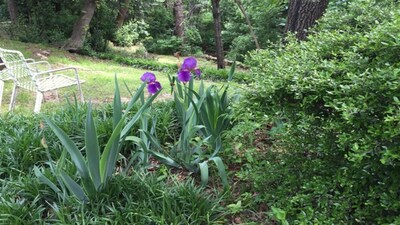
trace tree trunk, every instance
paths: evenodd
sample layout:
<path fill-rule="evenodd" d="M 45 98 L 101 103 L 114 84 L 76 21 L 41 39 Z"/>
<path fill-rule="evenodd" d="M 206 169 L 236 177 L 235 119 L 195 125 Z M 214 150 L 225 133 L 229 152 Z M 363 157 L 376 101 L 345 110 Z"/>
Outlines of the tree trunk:
<path fill-rule="evenodd" d="M 182 38 L 184 35 L 184 11 L 183 4 L 182 0 L 176 0 L 174 3 L 174 7 L 175 25 L 175 35 L 178 37 Z"/>
<path fill-rule="evenodd" d="M 297 40 L 302 40 L 306 39 L 307 33 L 307 29 L 314 25 L 318 19 L 322 16 L 328 4 L 328 0 L 290 0 L 287 20 L 285 28 L 285 33 L 290 32 L 295 32 Z"/>
<path fill-rule="evenodd" d="M 116 21 L 117 19 L 117 28 L 121 28 L 122 27 L 124 22 L 128 15 L 129 8 L 129 4 L 130 0 L 124 0 L 121 4 L 120 9 L 119 7 L 118 15 Z"/>
<path fill-rule="evenodd" d="M 220 8 L 219 6 L 220 0 L 211 0 L 212 4 L 212 10 L 214 23 L 215 31 L 216 50 L 217 62 L 217 69 L 221 69 L 225 68 L 224 59 L 223 45 L 222 41 L 221 30 L 221 19 Z"/>
<path fill-rule="evenodd" d="M 10 18 L 10 20 L 14 23 L 16 23 L 18 18 L 18 8 L 15 0 L 8 0 L 7 3 L 8 10 Z"/>
<path fill-rule="evenodd" d="M 241 0 L 235 0 L 235 1 L 239 8 L 245 18 L 246 22 L 249 27 L 250 33 L 252 37 L 257 49 L 260 49 L 260 46 L 256 35 L 254 31 L 249 17 L 245 10 L 245 9 Z"/>
<path fill-rule="evenodd" d="M 82 7 L 81 13 L 78 19 L 75 23 L 74 25 L 72 34 L 70 38 L 67 42 L 63 47 L 65 49 L 72 52 L 76 52 L 80 50 L 80 48 L 82 48 L 87 31 L 88 31 L 90 22 L 94 14 L 96 7 L 96 0 L 85 0 L 83 8 Z"/>

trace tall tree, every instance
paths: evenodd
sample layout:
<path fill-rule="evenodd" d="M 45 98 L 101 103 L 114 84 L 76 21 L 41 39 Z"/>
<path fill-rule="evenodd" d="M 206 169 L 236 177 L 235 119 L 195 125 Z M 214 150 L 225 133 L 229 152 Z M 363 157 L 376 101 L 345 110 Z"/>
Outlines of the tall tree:
<path fill-rule="evenodd" d="M 224 58 L 223 45 L 221 31 L 222 30 L 221 25 L 221 21 L 220 4 L 220 0 L 211 0 L 212 6 L 212 11 L 214 24 L 215 30 L 216 53 L 217 59 L 217 69 L 221 69 L 225 68 Z"/>
<path fill-rule="evenodd" d="M 175 35 L 182 38 L 184 35 L 184 14 L 183 1 L 181 0 L 176 0 L 174 3 L 174 8 L 175 26 Z"/>
<path fill-rule="evenodd" d="M 10 19 L 14 24 L 17 20 L 18 18 L 18 9 L 17 5 L 16 0 L 8 0 L 7 2 L 7 6 L 10 18 Z"/>
<path fill-rule="evenodd" d="M 299 40 L 304 40 L 307 35 L 307 29 L 314 25 L 318 19 L 322 16 L 326 9 L 328 4 L 328 0 L 290 0 L 287 20 L 285 28 L 285 33 L 289 32 L 296 32 L 296 38 Z"/>
<path fill-rule="evenodd" d="M 80 50 L 82 48 L 85 38 L 87 32 L 89 28 L 90 23 L 93 17 L 96 7 L 96 0 L 85 0 L 82 8 L 81 13 L 78 19 L 75 23 L 74 25 L 72 34 L 70 38 L 67 42 L 63 47 L 65 49 L 69 51 L 75 52 Z"/>
<path fill-rule="evenodd" d="M 249 27 L 250 33 L 252 37 L 257 49 L 260 49 L 260 45 L 259 44 L 258 39 L 254 31 L 252 24 L 248 15 L 246 12 L 246 11 L 241 0 L 235 0 L 235 1 L 244 17 L 245 17 L 246 22 Z"/>
<path fill-rule="evenodd" d="M 120 6 L 118 10 L 117 21 L 117 26 L 118 28 L 122 27 L 123 24 L 128 15 L 129 7 L 130 0 L 123 0 L 123 1 Z"/>

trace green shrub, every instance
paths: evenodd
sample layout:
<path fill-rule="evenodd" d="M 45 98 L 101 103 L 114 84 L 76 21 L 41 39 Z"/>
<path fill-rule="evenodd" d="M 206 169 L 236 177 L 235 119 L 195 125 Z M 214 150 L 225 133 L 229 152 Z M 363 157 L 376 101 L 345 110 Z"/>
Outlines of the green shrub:
<path fill-rule="evenodd" d="M 253 40 L 251 36 L 249 35 L 241 35 L 243 36 L 239 36 L 233 39 L 232 44 L 230 47 L 230 50 L 228 54 L 227 53 L 227 58 L 234 60 L 243 61 L 244 61 L 245 55 L 250 51 L 256 48 Z"/>
<path fill-rule="evenodd" d="M 115 40 L 116 44 L 120 46 L 125 46 L 129 47 L 134 45 L 135 44 L 140 40 L 144 39 L 148 36 L 148 32 L 145 30 L 148 28 L 148 24 L 147 24 L 143 21 L 128 21 L 128 23 L 124 24 L 122 27 L 117 30 Z"/>
<path fill-rule="evenodd" d="M 175 36 L 168 36 L 170 37 L 166 37 L 158 39 L 151 39 L 147 41 L 144 42 L 146 49 L 150 52 L 156 53 L 158 54 L 171 55 L 179 50 L 182 45 L 183 41 L 182 39 Z"/>
<path fill-rule="evenodd" d="M 265 170 L 274 173 L 266 179 L 257 181 L 257 186 L 264 187 L 264 197 L 278 207 L 288 212 L 288 220 L 297 223 L 305 222 L 314 223 L 392 223 L 399 219 L 400 207 L 398 189 L 400 182 L 400 148 L 399 115 L 400 71 L 399 67 L 400 33 L 400 8 L 398 4 L 390 1 L 381 2 L 358 0 L 348 3 L 342 7 L 334 7 L 328 11 L 307 41 L 300 43 L 290 38 L 285 46 L 277 46 L 273 49 L 252 53 L 248 60 L 254 66 L 253 73 L 255 82 L 247 97 L 247 102 L 256 103 L 258 108 L 252 108 L 263 112 L 271 118 L 285 121 L 285 127 L 279 138 L 284 151 L 271 154 L 270 163 L 265 165 Z"/>
<path fill-rule="evenodd" d="M 38 42 L 47 43 L 59 44 L 67 39 L 72 33 L 72 27 L 78 15 L 74 12 L 79 12 L 80 3 L 72 4 L 68 2 L 40 1 L 18 1 L 17 3 L 19 19 L 18 20 L 17 27 L 14 26 L 7 30 L 9 37 L 15 39 L 25 42 L 38 43 Z"/>
<path fill-rule="evenodd" d="M 8 21 L 9 20 L 8 16 L 7 5 L 5 4 L 0 4 L 0 22 Z"/>
<path fill-rule="evenodd" d="M 200 32 L 196 27 L 187 27 L 185 30 L 184 44 L 180 47 L 180 51 L 182 55 L 202 55 L 202 51 L 201 47 L 202 39 Z"/>
<path fill-rule="evenodd" d="M 153 7 L 156 5 L 152 4 L 151 3 L 151 7 L 147 9 L 147 10 L 143 12 L 146 20 L 149 25 L 149 27 L 148 31 L 151 37 L 155 39 L 161 39 L 167 36 L 173 36 L 174 24 L 174 17 L 173 12 L 170 8 L 162 6 L 163 7 Z"/>

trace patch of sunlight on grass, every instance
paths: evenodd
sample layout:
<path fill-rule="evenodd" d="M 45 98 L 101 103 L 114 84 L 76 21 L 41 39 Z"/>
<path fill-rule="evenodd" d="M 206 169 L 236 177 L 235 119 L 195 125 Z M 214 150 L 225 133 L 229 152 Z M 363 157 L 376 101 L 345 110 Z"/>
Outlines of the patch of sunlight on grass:
<path fill-rule="evenodd" d="M 124 52 L 128 54 L 135 54 L 140 48 L 141 50 L 141 46 L 140 45 L 136 45 L 128 47 L 121 47 L 113 45 L 113 43 L 109 43 L 108 45 L 109 49 L 111 49 L 113 51 L 120 52 Z"/>
<path fill-rule="evenodd" d="M 173 56 L 163 55 L 158 55 L 157 57 L 157 61 L 161 63 L 173 64 L 177 64 L 179 62 L 177 58 Z M 183 59 L 179 60 L 182 61 L 182 60 Z"/>

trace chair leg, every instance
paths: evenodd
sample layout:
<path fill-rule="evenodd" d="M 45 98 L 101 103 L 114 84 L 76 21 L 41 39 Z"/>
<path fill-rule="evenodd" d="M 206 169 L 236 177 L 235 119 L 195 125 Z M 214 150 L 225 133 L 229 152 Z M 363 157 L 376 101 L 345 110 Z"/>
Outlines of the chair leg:
<path fill-rule="evenodd" d="M 4 81 L 0 80 L 0 109 L 1 111 L 1 106 L 3 93 L 4 85 Z"/>
<path fill-rule="evenodd" d="M 78 75 L 76 68 L 75 71 L 75 75 L 77 82 L 77 87 L 80 94 L 81 103 L 82 102 L 84 102 L 84 98 L 82 90 L 80 81 Z"/>
<path fill-rule="evenodd" d="M 14 84 L 11 97 L 10 101 L 9 110 L 9 111 L 13 111 L 14 108 L 16 103 L 16 97 L 18 89 L 17 85 L 15 84 Z"/>
<path fill-rule="evenodd" d="M 84 98 L 82 90 L 80 85 L 79 84 L 79 88 L 80 94 L 81 102 L 84 102 Z"/>
<path fill-rule="evenodd" d="M 39 92 L 37 92 L 36 95 L 36 100 L 35 104 L 34 113 L 39 113 L 40 111 L 41 106 L 43 99 L 43 93 Z"/>
<path fill-rule="evenodd" d="M 58 89 L 56 89 L 54 91 L 55 93 L 55 97 L 57 102 L 60 102 L 58 91 Z"/>

